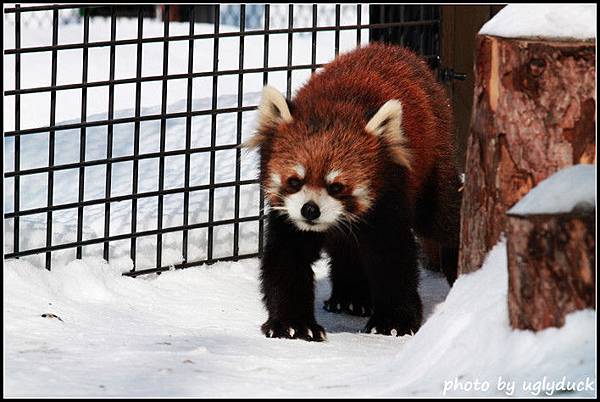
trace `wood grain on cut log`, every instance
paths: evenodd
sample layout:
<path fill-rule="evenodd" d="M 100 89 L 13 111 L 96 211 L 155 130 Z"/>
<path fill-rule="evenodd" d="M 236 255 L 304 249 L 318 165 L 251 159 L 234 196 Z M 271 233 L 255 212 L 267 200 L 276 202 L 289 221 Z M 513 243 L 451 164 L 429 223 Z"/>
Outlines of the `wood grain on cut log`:
<path fill-rule="evenodd" d="M 510 322 L 513 328 L 539 330 L 549 327 L 562 327 L 567 313 L 586 308 L 595 308 L 595 211 L 584 213 L 573 213 L 550 215 L 508 216 L 507 229 L 507 248 L 509 281 L 508 300 Z"/>
<path fill-rule="evenodd" d="M 474 103 L 467 152 L 461 222 L 461 247 L 459 259 L 459 273 L 472 272 L 480 267 L 486 254 L 497 242 L 506 225 L 506 211 L 540 181 L 561 168 L 579 163 L 593 163 L 595 158 L 595 42 L 557 42 L 509 39 L 480 35 L 477 39 L 475 73 Z"/>

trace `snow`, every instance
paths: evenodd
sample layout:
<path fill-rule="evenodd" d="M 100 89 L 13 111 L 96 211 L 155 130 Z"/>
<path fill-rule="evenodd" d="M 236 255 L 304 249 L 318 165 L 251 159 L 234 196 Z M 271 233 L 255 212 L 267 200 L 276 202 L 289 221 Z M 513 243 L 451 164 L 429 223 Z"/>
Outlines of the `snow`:
<path fill-rule="evenodd" d="M 596 166 L 588 164 L 579 164 L 566 168 L 562 169 L 542 181 L 537 185 L 507 212 L 511 215 L 523 215 L 546 214 L 569 213 L 575 209 L 586 210 L 594 210 L 596 201 L 595 193 L 596 185 Z"/>
<path fill-rule="evenodd" d="M 479 34 L 511 38 L 549 39 L 564 40 L 590 40 L 596 38 L 596 17 L 597 13 L 596 4 L 509 4 L 500 11 L 480 29 Z"/>
<path fill-rule="evenodd" d="M 594 381 L 594 387 L 572 395 L 592 397 L 595 393 L 595 310 L 579 311 L 568 316 L 564 327 L 537 332 L 511 330 L 508 323 L 506 299 L 507 283 L 505 243 L 501 243 L 492 250 L 481 271 L 459 277 L 450 293 L 442 275 L 423 271 L 420 292 L 424 301 L 426 322 L 414 336 L 395 337 L 358 333 L 367 319 L 325 312 L 321 307 L 330 290 L 325 259 L 316 263 L 316 318 L 328 332 L 328 341 L 321 343 L 265 338 L 258 329 L 266 317 L 259 292 L 257 259 L 179 270 L 134 279 L 121 276 L 124 265 L 95 258 L 74 261 L 49 272 L 24 261 L 5 261 L 4 276 L 5 373 L 5 396 L 130 396 L 258 397 L 487 396 L 503 396 L 505 391 L 497 389 L 498 380 L 515 381 L 514 395 L 531 396 L 535 393 L 522 387 L 543 380 Z M 461 391 L 460 387 L 475 381 L 489 384 L 487 392 Z M 61 318 L 41 317 L 49 313 Z"/>

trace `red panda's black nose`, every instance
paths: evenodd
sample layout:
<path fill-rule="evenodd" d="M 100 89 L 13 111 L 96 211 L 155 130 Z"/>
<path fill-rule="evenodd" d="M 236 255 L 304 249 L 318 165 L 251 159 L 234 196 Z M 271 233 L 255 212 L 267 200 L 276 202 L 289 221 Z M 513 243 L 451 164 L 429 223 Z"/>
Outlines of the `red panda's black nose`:
<path fill-rule="evenodd" d="M 301 215 L 306 219 L 310 221 L 316 220 L 320 215 L 320 211 L 318 205 L 312 201 L 308 201 L 310 202 L 305 203 L 301 209 Z"/>

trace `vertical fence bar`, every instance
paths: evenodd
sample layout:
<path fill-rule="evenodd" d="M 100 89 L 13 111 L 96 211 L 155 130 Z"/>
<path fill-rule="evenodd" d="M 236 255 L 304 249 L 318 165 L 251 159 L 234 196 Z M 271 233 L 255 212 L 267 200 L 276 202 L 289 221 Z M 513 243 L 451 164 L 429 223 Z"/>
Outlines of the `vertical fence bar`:
<path fill-rule="evenodd" d="M 139 5 L 138 14 L 137 38 L 136 73 L 135 108 L 135 116 L 136 120 L 134 124 L 134 147 L 133 151 L 134 155 L 132 174 L 132 185 L 133 183 L 132 194 L 135 195 L 138 193 L 139 167 L 139 162 L 137 158 L 139 154 L 140 140 L 140 121 L 138 119 L 141 114 L 141 78 L 143 54 L 143 47 L 142 43 L 143 33 L 143 9 Z M 137 198 L 132 198 L 131 233 L 137 233 Z M 130 245 L 130 257 L 133 263 L 132 273 L 136 268 L 137 237 L 132 237 Z"/>
<path fill-rule="evenodd" d="M 359 27 L 361 24 L 362 12 L 362 4 L 359 4 L 358 3 L 356 12 L 357 18 L 356 22 Z M 357 47 L 361 45 L 361 29 L 359 28 L 357 30 L 357 34 L 356 45 Z"/>
<path fill-rule="evenodd" d="M 335 56 L 337 57 L 339 53 L 340 35 L 340 4 L 336 4 L 335 7 Z"/>
<path fill-rule="evenodd" d="M 188 48 L 188 72 L 187 95 L 186 120 L 185 161 L 184 184 L 185 189 L 184 194 L 183 226 L 186 227 L 189 223 L 189 200 L 190 166 L 190 160 L 191 156 L 189 152 L 191 145 L 191 131 L 192 119 L 191 115 L 192 109 L 193 83 L 193 79 L 191 75 L 193 72 L 194 48 L 194 40 L 190 38 Z M 188 261 L 188 229 L 183 229 L 182 248 L 183 263 Z M 191 5 L 189 27 L 189 35 L 193 37 L 195 26 L 195 7 Z"/>
<path fill-rule="evenodd" d="M 314 29 L 312 33 L 311 54 L 311 71 L 313 74 L 316 70 L 316 63 L 317 37 L 317 33 Z M 312 28 L 315 29 L 317 25 L 317 16 L 318 8 L 317 4 L 313 4 L 312 9 Z"/>
<path fill-rule="evenodd" d="M 264 210 L 265 206 L 264 199 L 264 191 L 261 185 L 260 187 L 259 194 L 259 217 L 258 250 L 259 256 L 262 256 L 264 237 Z M 267 32 L 264 36 L 263 49 L 263 67 L 266 70 L 263 72 L 263 85 L 268 85 L 268 71 L 266 71 L 268 67 L 269 53 L 269 35 Z M 270 29 L 270 5 L 265 3 L 264 10 L 264 30 L 267 31 Z"/>
<path fill-rule="evenodd" d="M 293 34 L 291 31 L 293 28 L 294 11 L 293 4 L 290 4 L 288 14 L 288 30 L 289 28 L 288 37 L 288 43 L 287 66 L 287 76 L 286 97 L 289 101 L 291 99 L 292 77 L 292 72 L 291 68 L 292 62 L 293 40 Z"/>
<path fill-rule="evenodd" d="M 217 115 L 213 113 L 211 117 L 211 140 L 209 186 L 209 200 L 208 221 L 209 225 L 207 231 L 207 259 L 209 263 L 213 261 L 213 238 L 214 228 L 212 224 L 214 217 L 214 195 L 215 173 L 215 159 L 216 155 L 214 149 L 216 145 L 216 127 Z M 212 82 L 212 110 L 217 109 L 218 90 L 218 77 L 215 73 Z M 216 73 L 218 71 L 219 45 L 219 38 L 215 36 L 213 49 L 213 72 Z M 218 36 L 220 25 L 220 5 L 214 5 L 214 33 Z"/>
<path fill-rule="evenodd" d="M 107 140 L 107 149 L 106 151 L 108 160 L 112 159 L 113 137 L 113 125 L 112 121 L 114 117 L 114 86 L 116 45 L 113 43 L 116 39 L 116 10 L 115 6 L 111 6 L 111 34 L 110 57 L 109 82 L 108 111 Z M 105 197 L 106 199 L 110 198 L 111 190 L 112 162 L 108 161 L 106 166 Z M 108 200 L 105 204 L 104 238 L 108 238 L 110 234 L 110 203 Z M 105 241 L 103 248 L 103 258 L 108 261 L 109 259 L 109 241 Z"/>
<path fill-rule="evenodd" d="M 85 182 L 85 167 L 80 165 L 79 172 L 78 202 L 81 203 L 84 201 Z M 82 84 L 86 84 L 88 79 L 88 47 L 83 47 L 82 52 L 83 57 L 82 64 Z M 82 126 L 80 133 L 80 164 L 83 164 L 85 160 L 86 146 L 86 127 Z M 87 121 L 87 88 L 85 85 L 82 89 L 81 106 L 81 122 L 84 123 Z M 77 229 L 77 242 L 81 242 L 83 239 L 83 208 L 80 204 L 78 208 Z M 83 42 L 85 46 L 89 41 L 89 14 L 86 9 L 84 12 L 84 27 Z M 77 245 L 76 254 L 76 259 L 82 259 L 82 247 Z"/>
<path fill-rule="evenodd" d="M 241 149 L 236 147 L 235 195 L 234 216 L 234 234 L 233 255 L 236 259 L 239 254 L 239 227 L 240 191 L 240 187 L 239 183 L 241 174 Z M 240 7 L 240 32 L 241 34 L 239 40 L 239 69 L 242 70 L 244 66 L 244 53 L 245 37 L 243 34 L 245 31 L 245 5 L 241 4 Z M 236 144 L 242 144 L 242 111 L 237 111 L 237 131 Z M 243 98 L 243 75 L 241 72 L 238 76 L 238 108 L 242 108 Z"/>
<path fill-rule="evenodd" d="M 14 192 L 13 209 L 15 213 L 13 220 L 13 253 L 19 253 L 19 217 L 18 213 L 20 209 L 20 175 L 16 174 L 14 178 Z M 20 4 L 15 4 L 15 48 L 20 50 L 21 44 L 21 19 Z M 14 139 L 14 157 L 15 171 L 20 172 L 20 136 L 16 135 Z M 20 84 L 21 74 L 20 75 L 21 54 L 17 52 L 15 55 L 15 90 L 19 91 L 21 86 Z M 20 129 L 20 95 L 17 91 L 15 95 L 15 117 L 14 128 L 17 133 Z"/>
<path fill-rule="evenodd" d="M 168 57 L 169 43 L 166 39 L 168 38 L 169 34 L 170 6 L 165 4 L 164 8 L 163 47 L 163 67 L 162 82 L 160 132 L 160 146 L 158 192 L 159 190 L 158 199 L 157 243 L 156 258 L 156 268 L 162 267 L 162 231 L 163 227 L 164 191 L 165 152 L 166 140 L 166 125 L 167 99 L 167 93 L 168 83 L 167 79 L 168 71 Z"/>
<path fill-rule="evenodd" d="M 421 27 L 418 31 L 419 35 L 419 51 L 420 55 L 424 55 L 425 53 L 425 27 Z M 420 9 L 420 20 L 425 20 L 425 6 L 421 4 Z"/>
<path fill-rule="evenodd" d="M 405 39 L 406 35 L 405 31 L 403 27 L 400 27 L 399 30 L 400 35 L 399 41 L 400 39 L 400 43 L 403 47 L 405 44 Z M 405 20 L 405 10 L 406 6 L 401 6 L 399 7 L 400 11 L 400 18 L 399 16 L 400 22 L 404 22 Z"/>
<path fill-rule="evenodd" d="M 54 165 L 55 141 L 55 134 L 54 127 L 56 123 L 56 90 L 51 90 L 50 105 L 50 124 L 49 137 L 48 160 L 48 166 L 51 167 Z M 53 206 L 53 185 L 54 173 L 51 169 L 48 173 L 47 190 L 47 207 L 50 208 Z M 52 210 L 47 210 L 46 235 L 46 247 L 52 247 Z M 57 78 L 57 50 L 53 48 L 52 53 L 51 76 L 51 86 L 56 86 Z M 57 46 L 58 42 L 58 9 L 53 9 L 53 22 L 52 47 Z M 51 270 L 51 252 L 47 250 L 45 257 L 45 266 L 47 270 Z"/>

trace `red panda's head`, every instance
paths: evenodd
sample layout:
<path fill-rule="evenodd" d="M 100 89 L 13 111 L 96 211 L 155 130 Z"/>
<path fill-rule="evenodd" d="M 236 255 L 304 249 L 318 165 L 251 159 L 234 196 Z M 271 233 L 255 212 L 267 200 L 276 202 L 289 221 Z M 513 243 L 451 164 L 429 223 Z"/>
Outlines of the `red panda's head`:
<path fill-rule="evenodd" d="M 410 169 L 409 154 L 401 128 L 402 106 L 398 100 L 389 100 L 367 122 L 366 117 L 344 112 L 344 107 L 333 104 L 325 105 L 320 109 L 305 113 L 306 107 L 294 106 L 293 111 L 282 95 L 274 88 L 265 86 L 261 99 L 257 133 L 245 143 L 246 148 L 260 147 L 262 152 L 261 184 L 272 209 L 277 210 L 286 215 L 301 230 L 322 232 L 334 227 L 347 225 L 359 220 L 373 205 L 384 184 L 382 180 L 387 160 Z"/>

